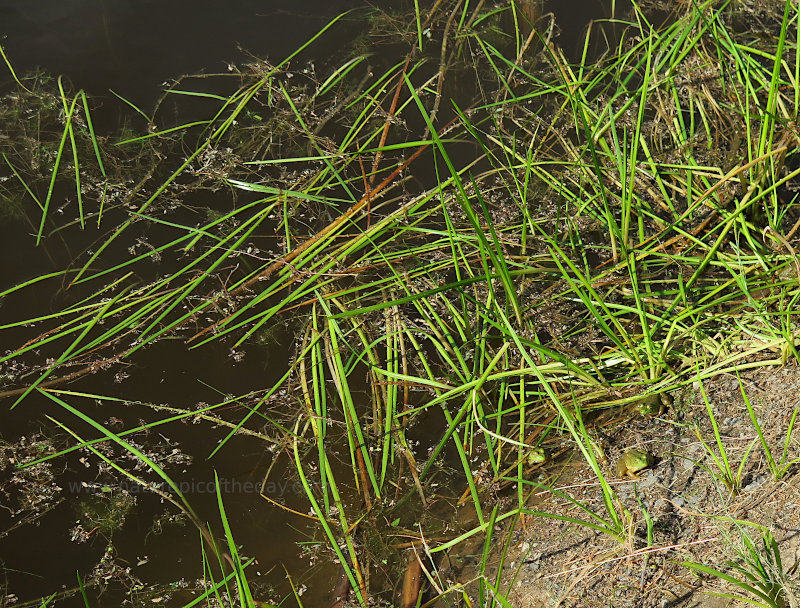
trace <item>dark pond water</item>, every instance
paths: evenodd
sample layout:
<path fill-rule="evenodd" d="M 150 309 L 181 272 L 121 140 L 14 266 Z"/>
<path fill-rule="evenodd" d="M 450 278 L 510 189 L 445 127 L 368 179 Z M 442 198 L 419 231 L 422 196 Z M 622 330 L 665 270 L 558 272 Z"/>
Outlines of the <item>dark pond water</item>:
<path fill-rule="evenodd" d="M 0 0 L 0 43 L 19 74 L 38 68 L 53 74 L 63 74 L 94 97 L 105 97 L 110 89 L 144 109 L 152 108 L 165 82 L 187 73 L 225 71 L 229 63 L 246 61 L 247 53 L 280 61 L 343 10 L 372 8 L 409 9 L 414 1 L 294 0 L 215 2 L 208 0 L 63 0 Z M 146 443 L 166 455 L 178 445 L 193 461 L 176 462 L 172 470 L 185 484 L 186 495 L 202 519 L 217 522 L 219 517 L 213 483 L 215 470 L 226 487 L 225 505 L 246 554 L 258 559 L 257 573 L 273 573 L 263 581 L 287 594 L 284 567 L 310 588 L 306 605 L 325 605 L 338 570 L 328 563 L 309 569 L 307 558 L 298 557 L 297 544 L 309 534 L 295 516 L 268 506 L 259 493 L 265 472 L 275 455 L 260 439 L 237 438 L 209 462 L 209 455 L 228 430 L 174 423 Z M 286 367 L 288 336 L 277 336 L 274 348 L 249 353 L 241 363 L 233 360 L 225 349 L 192 351 L 167 341 L 134 359 L 136 382 L 116 382 L 113 376 L 94 376 L 90 385 L 72 384 L 70 389 L 185 408 L 201 402 L 217 403 L 223 394 L 241 394 L 245 386 L 269 386 Z M 69 497 L 42 518 L 38 526 L 21 526 L 0 539 L 0 607 L 5 593 L 25 602 L 76 585 L 76 570 L 85 578 L 104 553 L 107 544 L 97 537 L 78 545 L 67 537 L 81 510 L 91 507 L 91 498 L 78 473 L 85 462 L 72 453 L 60 467 L 58 480 Z M 201 575 L 200 542 L 192 526 L 167 525 L 155 530 L 152 523 L 172 508 L 154 496 L 142 494 L 114 539 L 117 560 L 143 581 L 167 583 Z M 0 402 L 0 438 L 10 441 L 33 434 L 51 415 L 71 422 L 74 432 L 89 434 L 89 430 L 43 398 L 31 397 L 13 412 Z M 555 12 L 562 31 L 561 44 L 571 53 L 588 21 L 608 15 L 601 0 L 563 0 L 546 7 Z M 42 253 L 20 248 L 10 234 L 2 233 L 3 288 L 37 272 L 44 272 L 53 261 Z M 309 50 L 304 59 L 329 57 L 364 25 L 364 11 L 356 11 Z M 74 402 L 91 416 L 130 428 L 141 418 L 153 417 L 151 409 L 134 406 L 110 408 L 86 400 Z M 5 303 L 0 312 L 2 323 L 51 308 L 56 292 L 44 289 Z M 265 493 L 303 512 L 309 508 L 299 486 L 283 473 L 286 460 L 274 469 Z M 91 606 L 117 606 L 124 597 L 125 573 L 118 570 L 118 591 L 91 598 Z M 115 102 L 102 123 L 111 131 L 122 105 Z M 14 518 L 0 512 L 0 533 L 14 525 Z M 12 85 L 4 65 L 0 65 L 0 89 Z M 83 606 L 77 596 L 57 603 L 64 606 Z M 9 345 L 23 336 L 7 332 L 3 338 Z M 63 432 L 56 443 L 67 442 Z M 68 247 L 55 256 L 68 255 Z"/>
<path fill-rule="evenodd" d="M 94 94 L 103 94 L 110 88 L 137 104 L 151 104 L 163 81 L 188 73 L 224 71 L 229 62 L 241 60 L 245 56 L 242 50 L 277 61 L 292 52 L 334 16 L 346 10 L 369 7 L 405 10 L 413 6 L 413 0 L 237 0 L 223 3 L 210 0 L 67 0 L 60 2 L 49 0 L 0 0 L 0 43 L 18 71 L 24 72 L 38 66 L 51 73 L 68 75 L 76 86 Z M 588 21 L 608 16 L 607 0 L 560 0 L 548 2 L 546 9 L 554 12 L 562 32 L 562 44 L 571 52 Z M 363 28 L 363 14 L 355 13 L 345 23 L 339 34 L 325 37 L 311 53 L 319 57 L 326 56 L 340 46 L 348 28 Z M 3 68 L 0 72 L 0 82 L 10 82 Z"/>
<path fill-rule="evenodd" d="M 228 62 L 240 60 L 244 56 L 243 49 L 259 57 L 268 57 L 275 62 L 292 52 L 334 16 L 344 11 L 367 6 L 403 8 L 410 3 L 402 0 L 367 3 L 363 0 L 235 0 L 229 3 L 210 0 L 70 0 L 62 2 L 1 0 L 0 5 L 0 31 L 4 48 L 18 70 L 23 71 L 39 66 L 52 73 L 68 75 L 77 86 L 97 95 L 111 89 L 138 104 L 151 103 L 163 81 L 186 73 L 225 71 Z M 313 52 L 318 55 L 333 51 L 342 38 L 328 37 Z M 349 20 L 349 27 L 359 27 L 357 16 Z"/>

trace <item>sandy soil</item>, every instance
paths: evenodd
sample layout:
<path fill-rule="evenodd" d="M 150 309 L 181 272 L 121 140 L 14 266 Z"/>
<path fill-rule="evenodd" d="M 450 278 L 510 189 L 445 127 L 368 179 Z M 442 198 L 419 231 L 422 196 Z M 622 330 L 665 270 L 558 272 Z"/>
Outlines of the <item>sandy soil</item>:
<path fill-rule="evenodd" d="M 766 575 L 783 579 L 785 606 L 800 606 L 800 591 L 796 571 L 800 549 L 800 496 L 797 485 L 797 468 L 792 466 L 781 480 L 773 479 L 734 375 L 722 375 L 704 384 L 733 471 L 741 467 L 741 490 L 733 497 L 722 481 L 714 476 L 719 470 L 693 430 L 697 421 L 703 439 L 717 453 L 712 426 L 697 385 L 676 395 L 673 406 L 657 418 L 635 417 L 624 423 L 601 425 L 598 430 L 609 460 L 605 465 L 622 505 L 630 512 L 630 533 L 625 543 L 581 525 L 539 517 L 529 517 L 510 532 L 511 539 L 499 587 L 515 608 L 561 607 L 711 607 L 747 605 L 739 601 L 708 594 L 732 592 L 737 588 L 715 577 L 701 576 L 681 564 L 684 560 L 708 565 L 734 574 L 726 561 L 748 567 L 742 537 L 749 534 L 768 568 L 759 526 L 771 531 L 780 549 L 783 572 Z M 743 374 L 741 379 L 775 459 L 780 459 L 792 412 L 800 405 L 800 368 L 794 366 L 754 370 Z M 554 484 L 599 513 L 604 513 L 597 481 L 589 467 L 573 458 Z M 624 450 L 633 447 L 647 449 L 656 461 L 635 480 L 616 478 L 613 465 Z M 584 519 L 588 516 L 565 499 L 551 495 L 531 499 L 537 510 Z M 476 557 L 461 559 L 458 578 L 464 582 L 474 578 Z M 800 457 L 799 442 L 792 440 L 788 452 L 789 460 Z M 486 576 L 495 581 L 499 549 Z M 648 543 L 646 512 L 652 523 L 652 540 Z"/>

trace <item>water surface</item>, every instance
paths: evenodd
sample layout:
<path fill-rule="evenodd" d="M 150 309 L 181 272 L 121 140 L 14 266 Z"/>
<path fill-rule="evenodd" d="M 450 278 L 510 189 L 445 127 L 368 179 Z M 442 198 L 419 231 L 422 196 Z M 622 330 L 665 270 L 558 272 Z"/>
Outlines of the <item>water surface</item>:
<path fill-rule="evenodd" d="M 0 0 L 0 35 L 3 48 L 19 74 L 38 68 L 65 76 L 96 98 L 107 97 L 110 116 L 117 115 L 123 106 L 106 95 L 110 89 L 149 112 L 167 83 L 185 73 L 225 72 L 256 57 L 267 57 L 276 64 L 343 10 L 373 6 L 409 10 L 413 1 L 311 0 L 168 1 L 39 0 L 25 1 Z M 179 424 L 159 428 L 159 437 L 139 438 L 148 445 L 175 443 L 194 460 L 170 473 L 188 484 L 187 497 L 203 520 L 214 522 L 219 534 L 216 496 L 212 490 L 215 471 L 226 485 L 225 504 L 246 554 L 258 558 L 257 572 L 273 571 L 270 583 L 286 587 L 282 566 L 295 573 L 308 571 L 302 582 L 323 581 L 311 590 L 308 605 L 318 605 L 331 589 L 336 573 L 329 563 L 307 571 L 307 559 L 298 557 L 297 543 L 312 534 L 297 519 L 268 504 L 257 492 L 268 464 L 281 455 L 255 439 L 237 438 L 210 461 L 206 459 L 228 430 Z M 139 354 L 130 363 L 134 381 L 99 375 L 71 385 L 71 389 L 189 409 L 202 402 L 217 403 L 223 396 L 270 385 L 287 365 L 289 336 L 282 336 L 270 351 L 251 350 L 242 362 L 234 361 L 223 345 L 188 353 L 181 343 L 166 341 Z M 66 537 L 76 518 L 75 505 L 86 497 L 67 484 L 81 481 L 82 454 L 69 457 L 59 480 L 69 494 L 65 502 L 41 519 L 41 526 L 22 528 L 0 541 L 0 556 L 6 569 L 0 576 L 0 598 L 4 588 L 24 601 L 74 585 L 76 569 L 86 577 L 107 546 L 100 537 L 79 545 Z M 201 575 L 199 534 L 190 526 L 170 526 L 157 533 L 151 523 L 168 507 L 152 495 L 142 495 L 124 526 L 113 539 L 119 561 L 128 564 L 133 574 L 149 582 L 168 582 Z M 3 226 L 4 260 L 15 260 L 2 287 L 47 270 L 52 259 L 17 242 L 30 237 L 13 226 Z M 31 433 L 51 415 L 68 422 L 84 433 L 88 432 L 42 397 L 32 397 L 12 413 L 4 412 L 1 430 L 7 440 Z M 560 41 L 572 54 L 580 34 L 590 19 L 604 16 L 603 5 L 595 0 L 552 3 L 563 32 Z M 316 44 L 301 61 L 329 58 L 366 27 L 363 12 L 355 12 Z M 29 292 L 0 309 L 2 322 L 59 307 L 55 299 L 64 295 L 58 290 Z M 86 401 L 75 404 L 99 420 L 119 420 L 120 428 L 130 428 L 154 412 L 135 404 L 113 406 Z M 285 457 L 272 474 L 271 497 L 305 513 L 309 506 L 294 479 L 283 473 L 289 465 Z M 118 593 L 92 597 L 92 606 L 114 606 L 120 604 L 125 581 L 119 580 Z M 12 85 L 4 67 L 0 65 L 0 87 Z M 69 254 L 55 246 L 56 259 Z M 62 605 L 83 605 L 75 597 Z M 57 440 L 65 443 L 69 438 L 62 433 Z M 0 518 L 0 532 L 7 522 Z"/>

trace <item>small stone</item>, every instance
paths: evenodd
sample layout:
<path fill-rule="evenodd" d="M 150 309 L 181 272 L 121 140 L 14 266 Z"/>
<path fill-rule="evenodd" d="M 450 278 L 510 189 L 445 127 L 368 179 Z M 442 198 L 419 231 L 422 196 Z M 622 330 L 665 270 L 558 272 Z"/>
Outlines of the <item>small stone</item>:
<path fill-rule="evenodd" d="M 672 512 L 674 508 L 672 502 L 664 498 L 659 498 L 655 503 L 654 508 L 658 513 L 667 514 Z"/>
<path fill-rule="evenodd" d="M 762 475 L 753 477 L 750 483 L 743 487 L 743 492 L 749 492 L 754 490 L 761 486 L 765 482 L 766 477 Z"/>
<path fill-rule="evenodd" d="M 658 481 L 658 477 L 655 470 L 649 472 L 649 474 L 644 475 L 639 483 L 639 488 L 643 490 L 648 488 L 652 486 Z"/>

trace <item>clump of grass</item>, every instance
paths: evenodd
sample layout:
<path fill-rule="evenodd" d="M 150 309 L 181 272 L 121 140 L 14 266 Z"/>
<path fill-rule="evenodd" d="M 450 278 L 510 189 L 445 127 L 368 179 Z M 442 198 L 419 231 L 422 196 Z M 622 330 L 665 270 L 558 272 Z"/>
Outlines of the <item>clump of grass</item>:
<path fill-rule="evenodd" d="M 794 409 L 787 427 L 785 431 L 785 436 L 782 443 L 782 449 L 780 455 L 777 460 L 765 437 L 759 419 L 754 410 L 751 402 L 744 388 L 741 378 L 737 375 L 741 394 L 766 459 L 767 465 L 774 481 L 778 481 L 785 477 L 789 471 L 798 461 L 797 459 L 789 460 L 789 451 L 799 407 Z"/>
<path fill-rule="evenodd" d="M 736 549 L 739 560 L 727 562 L 728 570 L 722 570 L 693 562 L 684 562 L 684 566 L 733 585 L 740 593 L 706 592 L 714 596 L 745 601 L 749 604 L 766 608 L 784 608 L 788 605 L 795 605 L 797 601 L 797 583 L 784 568 L 777 541 L 769 530 L 762 530 L 761 537 L 762 548 L 758 547 L 756 543 L 745 530 L 741 530 L 742 549 Z"/>
<path fill-rule="evenodd" d="M 725 485 L 732 496 L 740 491 L 744 468 L 752 451 L 756 444 L 755 439 L 746 449 L 737 467 L 732 463 L 719 429 L 719 425 L 702 383 L 700 382 L 700 390 L 712 428 L 713 432 L 716 451 L 706 442 L 702 434 L 698 423 L 696 421 L 693 431 L 711 460 L 712 466 L 707 466 L 696 463 Z"/>

